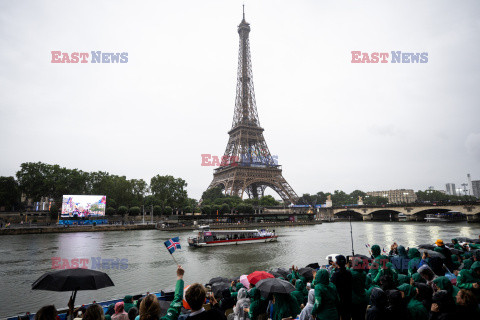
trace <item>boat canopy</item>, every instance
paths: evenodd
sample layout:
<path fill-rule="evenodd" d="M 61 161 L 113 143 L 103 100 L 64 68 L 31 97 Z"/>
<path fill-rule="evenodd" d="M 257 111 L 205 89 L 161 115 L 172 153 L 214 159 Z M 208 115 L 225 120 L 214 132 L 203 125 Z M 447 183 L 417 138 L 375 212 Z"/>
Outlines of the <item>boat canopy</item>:
<path fill-rule="evenodd" d="M 217 234 L 222 233 L 224 234 L 229 233 L 257 233 L 260 231 L 256 230 L 211 230 L 207 231 L 199 230 L 193 231 L 197 233 L 200 231 L 201 232 L 209 232 Z"/>

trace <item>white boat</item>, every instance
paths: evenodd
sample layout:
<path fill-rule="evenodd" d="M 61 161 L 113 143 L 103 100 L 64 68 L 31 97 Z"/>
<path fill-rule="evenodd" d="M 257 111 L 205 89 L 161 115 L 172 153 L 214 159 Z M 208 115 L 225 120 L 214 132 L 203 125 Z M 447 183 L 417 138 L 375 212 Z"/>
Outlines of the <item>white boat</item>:
<path fill-rule="evenodd" d="M 210 230 L 209 226 L 200 226 L 198 230 L 194 231 L 197 235 L 194 237 L 189 237 L 188 242 L 189 246 L 198 247 L 220 246 L 225 245 L 234 245 L 254 243 L 264 243 L 277 241 L 277 235 L 273 232 L 262 230 Z"/>
<path fill-rule="evenodd" d="M 450 211 L 450 212 L 443 213 L 429 214 L 426 215 L 425 220 L 428 222 L 452 222 L 465 221 L 466 219 L 465 215 L 459 212 L 454 211 Z"/>

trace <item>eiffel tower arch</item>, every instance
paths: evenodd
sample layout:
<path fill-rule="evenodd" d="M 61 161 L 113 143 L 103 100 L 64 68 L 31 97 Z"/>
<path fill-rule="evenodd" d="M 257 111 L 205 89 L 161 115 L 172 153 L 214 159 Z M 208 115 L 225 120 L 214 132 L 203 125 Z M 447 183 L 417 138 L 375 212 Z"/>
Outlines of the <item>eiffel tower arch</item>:
<path fill-rule="evenodd" d="M 263 135 L 264 130 L 260 125 L 255 98 L 249 40 L 250 25 L 245 21 L 245 13 L 243 13 L 243 19 L 238 26 L 239 40 L 239 50 L 236 94 L 234 114 L 231 130 L 228 132 L 229 138 L 220 167 L 214 169 L 214 177 L 208 189 L 221 186 L 225 194 L 243 197 L 244 192 L 251 198 L 263 197 L 265 189 L 269 187 L 279 194 L 285 203 L 295 203 L 298 199 L 297 195 L 282 175 L 282 169 L 276 158 L 271 155 Z"/>

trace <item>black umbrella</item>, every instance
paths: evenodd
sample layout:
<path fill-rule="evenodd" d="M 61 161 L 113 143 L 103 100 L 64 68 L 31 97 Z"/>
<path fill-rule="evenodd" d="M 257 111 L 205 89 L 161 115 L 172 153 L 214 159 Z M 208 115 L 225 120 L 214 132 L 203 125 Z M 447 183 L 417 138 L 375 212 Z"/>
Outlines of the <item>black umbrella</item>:
<path fill-rule="evenodd" d="M 473 240 L 473 239 L 465 237 L 459 237 L 457 238 L 456 238 L 458 242 L 472 242 Z"/>
<path fill-rule="evenodd" d="M 258 290 L 265 294 L 274 293 L 287 293 L 287 294 L 292 292 L 295 291 L 295 287 L 289 282 L 288 281 L 276 278 L 269 278 L 261 280 L 255 285 Z"/>
<path fill-rule="evenodd" d="M 213 285 L 214 283 L 223 282 L 231 282 L 230 280 L 224 277 L 215 277 L 211 279 L 208 283 L 208 284 Z"/>
<path fill-rule="evenodd" d="M 64 291 L 72 291 L 71 299 L 73 304 L 78 290 L 95 290 L 110 286 L 114 286 L 114 284 L 110 278 L 106 273 L 94 270 L 78 268 L 79 269 L 68 269 L 45 273 L 32 284 L 32 290 Z"/>
<path fill-rule="evenodd" d="M 315 271 L 314 269 L 310 267 L 305 267 L 307 268 L 302 268 L 298 270 L 299 275 L 303 276 L 308 281 L 312 281 L 313 279 L 313 272 Z"/>
<path fill-rule="evenodd" d="M 213 292 L 214 296 L 219 297 L 222 291 L 229 288 L 231 284 L 230 282 L 217 282 L 213 284 L 212 283 L 211 290 Z"/>
<path fill-rule="evenodd" d="M 442 259 L 446 259 L 444 255 L 439 252 L 433 251 L 434 250 L 422 249 L 417 250 L 422 253 L 427 252 L 428 256 L 431 257 L 440 257 Z"/>
<path fill-rule="evenodd" d="M 463 253 L 462 251 L 454 248 L 450 248 L 448 249 L 452 252 L 451 253 L 455 255 L 459 255 Z"/>
<path fill-rule="evenodd" d="M 316 261 L 315 263 L 311 263 L 305 267 L 309 268 L 308 267 L 315 269 L 319 269 L 320 267 L 320 266 Z"/>
<path fill-rule="evenodd" d="M 272 271 L 268 272 L 273 275 L 275 278 L 284 277 L 283 275 L 277 272 Z"/>
<path fill-rule="evenodd" d="M 434 245 L 426 244 L 420 244 L 422 245 L 418 245 L 418 249 L 421 249 L 434 250 L 435 246 Z"/>
<path fill-rule="evenodd" d="M 280 275 L 285 278 L 291 273 L 287 270 L 282 268 L 275 268 L 277 269 L 272 269 L 272 270 L 268 272 L 272 274 L 276 273 L 280 274 Z"/>

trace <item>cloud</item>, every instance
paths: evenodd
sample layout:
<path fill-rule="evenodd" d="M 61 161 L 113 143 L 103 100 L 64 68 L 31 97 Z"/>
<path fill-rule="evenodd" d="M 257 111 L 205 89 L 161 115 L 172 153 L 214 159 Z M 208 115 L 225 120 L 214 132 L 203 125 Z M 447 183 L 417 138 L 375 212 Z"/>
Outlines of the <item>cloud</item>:
<path fill-rule="evenodd" d="M 480 133 L 472 133 L 468 135 L 466 139 L 465 144 L 468 154 L 472 155 L 477 161 L 480 161 Z"/>
<path fill-rule="evenodd" d="M 395 136 L 398 132 L 398 130 L 392 125 L 373 125 L 368 128 L 368 130 L 369 132 L 374 135 L 385 136 Z"/>

